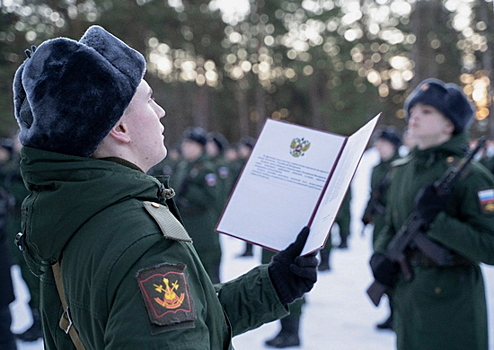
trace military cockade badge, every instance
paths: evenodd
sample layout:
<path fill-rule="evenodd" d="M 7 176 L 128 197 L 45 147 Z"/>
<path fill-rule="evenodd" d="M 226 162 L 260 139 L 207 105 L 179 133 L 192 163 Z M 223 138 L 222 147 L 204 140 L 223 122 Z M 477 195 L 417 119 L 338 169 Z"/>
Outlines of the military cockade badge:
<path fill-rule="evenodd" d="M 290 146 L 290 153 L 292 156 L 297 158 L 305 155 L 305 152 L 310 148 L 311 142 L 302 137 L 303 138 L 294 138 L 291 143 Z"/>

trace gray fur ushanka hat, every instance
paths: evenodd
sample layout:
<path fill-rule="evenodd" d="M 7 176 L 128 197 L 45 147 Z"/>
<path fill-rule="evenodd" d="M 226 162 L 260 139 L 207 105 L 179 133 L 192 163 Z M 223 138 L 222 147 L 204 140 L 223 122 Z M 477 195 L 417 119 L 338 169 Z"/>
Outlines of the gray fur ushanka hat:
<path fill-rule="evenodd" d="M 431 78 L 423 81 L 416 87 L 407 99 L 405 103 L 404 108 L 407 113 L 407 120 L 410 115 L 410 109 L 418 102 L 435 107 L 438 110 L 453 123 L 455 128 L 454 133 L 457 134 L 467 129 L 473 120 L 475 109 L 474 105 L 469 101 L 464 93 L 458 85 L 451 83 L 446 83 L 437 79 Z"/>
<path fill-rule="evenodd" d="M 20 141 L 24 146 L 77 156 L 89 157 L 123 115 L 144 75 L 146 68 L 145 59 L 141 54 L 99 26 L 91 26 L 79 41 L 63 38 L 47 40 L 34 50 L 18 69 L 15 75 L 13 84 L 15 117 L 20 127 Z"/>

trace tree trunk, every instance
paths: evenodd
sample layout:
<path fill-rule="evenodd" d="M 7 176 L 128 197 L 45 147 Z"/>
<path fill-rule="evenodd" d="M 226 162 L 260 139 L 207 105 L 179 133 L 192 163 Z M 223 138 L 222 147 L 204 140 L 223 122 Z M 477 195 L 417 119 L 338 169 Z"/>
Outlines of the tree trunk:
<path fill-rule="evenodd" d="M 196 88 L 194 93 L 192 113 L 192 119 L 194 126 L 198 126 L 202 127 L 207 130 L 209 129 L 208 121 L 210 113 L 210 105 L 208 88 L 204 85 Z"/>
<path fill-rule="evenodd" d="M 493 93 L 492 85 L 494 81 L 493 63 L 492 62 L 493 54 L 492 41 L 494 37 L 494 26 L 492 25 L 493 17 L 492 5 L 484 0 L 479 0 L 476 8 L 478 9 L 477 16 L 478 20 L 484 22 L 487 28 L 483 32 L 487 39 L 487 50 L 481 53 L 481 57 L 482 65 L 481 69 L 485 71 L 485 75 L 489 78 L 490 83 L 488 86 L 488 92 L 489 106 L 488 104 L 489 114 L 486 133 L 492 138 L 494 135 L 494 122 Z"/>
<path fill-rule="evenodd" d="M 242 87 L 242 83 L 240 79 L 237 84 L 237 90 L 235 95 L 237 101 L 239 121 L 238 125 L 240 138 L 249 135 L 249 108 L 247 90 Z M 244 79 L 246 78 L 241 78 Z"/>

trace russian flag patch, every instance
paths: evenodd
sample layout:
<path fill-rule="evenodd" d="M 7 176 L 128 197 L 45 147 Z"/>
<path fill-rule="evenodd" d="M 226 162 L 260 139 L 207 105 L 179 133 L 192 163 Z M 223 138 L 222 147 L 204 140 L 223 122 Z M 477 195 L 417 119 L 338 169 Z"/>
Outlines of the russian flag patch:
<path fill-rule="evenodd" d="M 487 214 L 494 213 L 494 189 L 487 189 L 478 192 L 478 196 L 480 204 L 481 210 L 482 212 Z"/>

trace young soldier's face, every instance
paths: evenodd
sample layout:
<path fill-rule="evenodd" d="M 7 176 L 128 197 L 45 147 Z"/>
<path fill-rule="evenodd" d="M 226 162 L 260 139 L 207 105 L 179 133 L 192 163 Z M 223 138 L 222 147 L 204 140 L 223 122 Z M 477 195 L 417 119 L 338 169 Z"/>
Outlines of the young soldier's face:
<path fill-rule="evenodd" d="M 378 151 L 380 156 L 381 160 L 385 161 L 390 160 L 393 156 L 395 154 L 396 150 L 395 146 L 390 142 L 380 138 L 374 142 L 374 145 Z"/>
<path fill-rule="evenodd" d="M 441 144 L 447 140 L 452 136 L 454 130 L 454 126 L 451 121 L 444 116 L 444 114 L 432 106 L 420 103 L 416 103 L 410 110 L 410 116 L 408 126 L 408 131 L 413 139 L 421 149 L 423 149 Z"/>
<path fill-rule="evenodd" d="M 181 146 L 181 152 L 184 158 L 189 161 L 194 161 L 198 159 L 202 155 L 204 151 L 204 147 L 202 145 L 195 141 L 187 139 L 186 139 L 182 141 Z"/>

